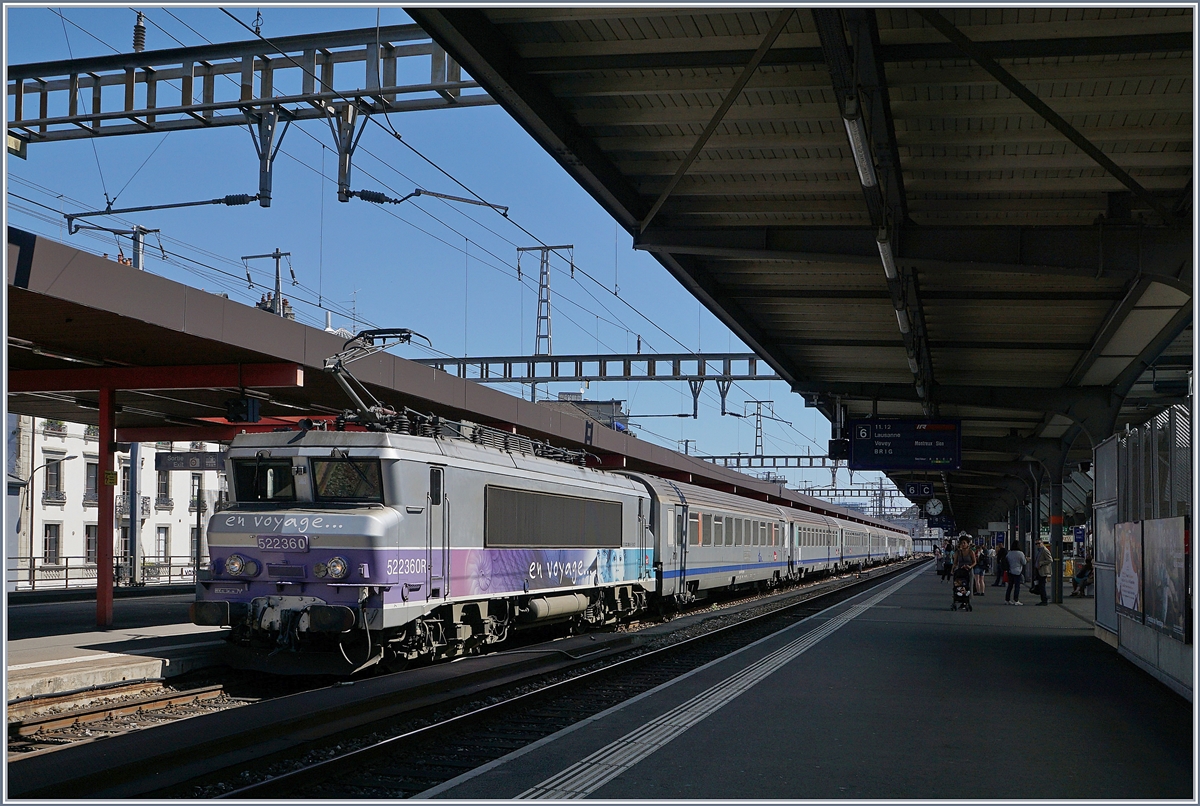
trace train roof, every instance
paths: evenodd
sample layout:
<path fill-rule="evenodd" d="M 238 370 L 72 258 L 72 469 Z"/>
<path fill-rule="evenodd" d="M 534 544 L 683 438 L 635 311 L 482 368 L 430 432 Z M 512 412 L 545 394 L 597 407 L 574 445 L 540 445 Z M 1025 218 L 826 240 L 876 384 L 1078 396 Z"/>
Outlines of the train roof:
<path fill-rule="evenodd" d="M 384 432 L 344 431 L 275 432 L 237 435 L 227 451 L 232 458 L 253 457 L 258 450 L 266 449 L 294 451 L 305 454 L 337 448 L 349 450 L 351 456 L 377 452 L 384 459 L 408 458 L 439 463 L 455 460 L 547 475 L 595 486 L 599 484 L 642 495 L 646 494 L 642 485 L 619 475 L 566 462 L 542 458 L 516 450 L 510 451 L 461 439 L 424 437 Z"/>

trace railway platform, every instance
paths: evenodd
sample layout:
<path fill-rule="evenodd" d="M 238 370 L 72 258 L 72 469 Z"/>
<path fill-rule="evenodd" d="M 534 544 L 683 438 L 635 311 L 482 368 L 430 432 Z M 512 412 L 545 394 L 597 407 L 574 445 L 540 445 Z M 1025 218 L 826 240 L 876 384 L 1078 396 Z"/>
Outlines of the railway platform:
<path fill-rule="evenodd" d="M 728 656 L 422 794 L 471 802 L 482 798 L 717 799 L 1156 799 L 1193 797 L 1192 705 L 1135 667 L 1093 635 L 1089 601 L 1039 607 L 1027 592 L 1025 607 L 1005 606 L 1002 589 L 989 587 L 970 612 L 951 612 L 951 591 L 928 564 Z"/>
<path fill-rule="evenodd" d="M 188 607 L 195 597 L 190 592 L 115 599 L 113 627 L 103 631 L 95 627 L 95 598 L 24 602 L 10 594 L 6 613 L 7 645 L 7 682 L 6 699 L 11 704 L 49 695 L 57 695 L 129 681 L 172 677 L 217 662 L 224 642 L 219 637 L 220 628 L 194 626 L 188 618 Z"/>

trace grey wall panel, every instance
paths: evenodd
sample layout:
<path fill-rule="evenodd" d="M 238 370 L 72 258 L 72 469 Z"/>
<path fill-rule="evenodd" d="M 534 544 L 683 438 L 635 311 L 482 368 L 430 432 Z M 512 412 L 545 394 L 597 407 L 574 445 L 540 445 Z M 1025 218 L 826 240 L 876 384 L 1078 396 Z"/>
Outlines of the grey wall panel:
<path fill-rule="evenodd" d="M 1096 623 L 1114 632 L 1118 629 L 1117 617 L 1115 607 L 1115 572 L 1113 568 L 1097 565 L 1096 570 L 1095 601 L 1096 612 L 1095 617 Z"/>

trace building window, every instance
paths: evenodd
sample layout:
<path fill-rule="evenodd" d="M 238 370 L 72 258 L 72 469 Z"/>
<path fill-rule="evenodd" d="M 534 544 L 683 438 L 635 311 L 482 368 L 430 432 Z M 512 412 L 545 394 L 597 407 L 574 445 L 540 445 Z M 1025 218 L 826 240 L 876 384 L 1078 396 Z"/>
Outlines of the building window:
<path fill-rule="evenodd" d="M 165 526 L 158 526 L 156 530 L 156 556 L 161 561 L 166 559 L 168 555 L 169 541 L 169 527 Z"/>
<path fill-rule="evenodd" d="M 65 493 L 62 488 L 62 456 L 46 456 L 46 465 L 44 469 L 44 482 L 42 496 L 43 503 L 61 504 L 65 503 Z"/>
<path fill-rule="evenodd" d="M 198 534 L 197 527 L 193 526 L 190 529 L 190 553 L 189 557 L 193 559 L 197 556 L 197 536 Z"/>
<path fill-rule="evenodd" d="M 120 557 L 126 559 L 130 556 L 130 528 L 127 526 L 120 526 Z"/>
<path fill-rule="evenodd" d="M 44 524 L 44 530 L 43 553 L 43 561 L 45 564 L 56 565 L 59 563 L 60 555 L 60 536 L 61 524 Z"/>
<path fill-rule="evenodd" d="M 202 475 L 199 473 L 191 473 L 191 482 L 189 504 L 190 511 L 197 511 L 198 507 L 202 511 L 207 508 L 201 497 L 201 491 Z"/>
<path fill-rule="evenodd" d="M 89 563 L 98 563 L 98 524 L 87 524 L 84 526 L 85 536 L 85 560 Z"/>
<path fill-rule="evenodd" d="M 83 498 L 84 505 L 94 505 L 98 503 L 98 463 L 94 462 L 87 462 L 85 465 L 85 488 Z"/>
<path fill-rule="evenodd" d="M 44 487 L 47 492 L 61 492 L 62 488 L 61 457 L 55 458 L 48 457 L 48 461 L 45 468 L 45 483 Z"/>
<path fill-rule="evenodd" d="M 163 509 L 169 509 L 173 507 L 173 501 L 170 494 L 170 471 L 158 471 L 155 504 L 156 508 Z"/>

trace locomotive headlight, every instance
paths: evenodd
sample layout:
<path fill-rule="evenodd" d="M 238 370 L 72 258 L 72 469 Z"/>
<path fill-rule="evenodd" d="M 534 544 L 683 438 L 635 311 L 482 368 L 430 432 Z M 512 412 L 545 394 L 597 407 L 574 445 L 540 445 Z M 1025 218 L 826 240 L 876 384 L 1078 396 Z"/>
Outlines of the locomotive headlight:
<path fill-rule="evenodd" d="M 325 578 L 328 574 L 327 564 L 318 562 L 314 567 L 314 575 L 319 578 Z"/>
<path fill-rule="evenodd" d="M 349 565 L 346 559 L 339 557 L 332 557 L 326 565 L 328 575 L 333 578 L 338 579 L 344 578 L 348 573 L 349 569 Z"/>
<path fill-rule="evenodd" d="M 246 570 L 246 562 L 244 558 L 237 554 L 232 554 L 225 560 L 225 569 L 227 573 L 233 576 L 238 576 L 243 574 Z"/>

